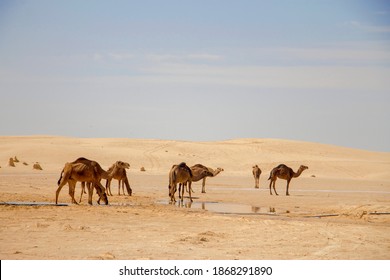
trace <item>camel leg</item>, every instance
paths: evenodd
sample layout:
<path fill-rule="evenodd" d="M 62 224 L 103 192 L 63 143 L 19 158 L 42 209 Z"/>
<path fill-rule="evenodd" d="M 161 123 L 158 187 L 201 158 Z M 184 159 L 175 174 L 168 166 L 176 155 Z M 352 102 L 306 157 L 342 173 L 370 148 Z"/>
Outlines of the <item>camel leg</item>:
<path fill-rule="evenodd" d="M 124 182 L 122 179 L 120 182 L 122 187 L 122 192 L 124 196 L 125 194 L 124 186 Z"/>
<path fill-rule="evenodd" d="M 186 187 L 187 183 L 180 183 L 179 186 L 179 199 L 180 197 L 182 202 L 184 198 L 185 189 L 185 185 Z M 181 196 L 180 194 L 181 192 Z"/>
<path fill-rule="evenodd" d="M 121 180 L 118 180 L 118 196 L 120 196 L 121 182 Z"/>
<path fill-rule="evenodd" d="M 191 188 L 192 182 L 191 181 L 187 182 L 189 183 L 189 188 L 190 192 L 189 193 L 190 201 L 193 202 L 191 192 Z"/>
<path fill-rule="evenodd" d="M 273 181 L 271 178 L 269 186 L 270 194 L 271 196 L 272 194 L 272 185 Z"/>
<path fill-rule="evenodd" d="M 287 183 L 286 192 L 286 196 L 287 196 L 291 195 L 289 193 L 289 188 L 290 180 L 288 180 Z"/>
<path fill-rule="evenodd" d="M 70 195 L 72 199 L 72 203 L 77 204 L 78 204 L 74 197 L 75 193 L 76 182 L 74 181 L 69 181 L 69 195 Z"/>
<path fill-rule="evenodd" d="M 183 203 L 184 196 L 184 192 L 185 188 L 184 184 L 180 183 L 179 186 L 179 198 Z"/>
<path fill-rule="evenodd" d="M 111 188 L 110 184 L 111 186 L 111 179 L 107 179 L 106 184 L 106 189 L 107 195 L 112 196 Z"/>
<path fill-rule="evenodd" d="M 277 194 L 275 186 L 276 182 L 276 179 L 273 183 L 273 188 L 276 195 L 278 195 L 278 192 Z"/>
<path fill-rule="evenodd" d="M 62 188 L 66 183 L 65 181 L 64 181 L 60 183 L 56 191 L 56 204 L 58 204 L 58 197 L 60 192 Z"/>
<path fill-rule="evenodd" d="M 206 193 L 205 188 L 206 178 L 203 178 L 202 183 L 202 193 Z"/>
<path fill-rule="evenodd" d="M 175 203 L 176 202 L 175 195 L 177 187 L 175 184 L 174 186 L 172 186 L 170 190 L 170 194 L 171 202 Z"/>
<path fill-rule="evenodd" d="M 85 188 L 85 182 L 81 182 L 81 192 L 79 202 L 80 204 L 82 199 L 83 193 L 86 193 Z"/>
<path fill-rule="evenodd" d="M 90 205 L 94 204 L 92 202 L 93 188 L 93 184 L 90 182 L 87 183 L 88 195 L 88 204 Z"/>
<path fill-rule="evenodd" d="M 179 183 L 178 191 L 179 195 L 179 199 L 183 198 L 181 196 L 181 191 L 183 187 L 184 189 L 184 185 L 181 183 Z"/>

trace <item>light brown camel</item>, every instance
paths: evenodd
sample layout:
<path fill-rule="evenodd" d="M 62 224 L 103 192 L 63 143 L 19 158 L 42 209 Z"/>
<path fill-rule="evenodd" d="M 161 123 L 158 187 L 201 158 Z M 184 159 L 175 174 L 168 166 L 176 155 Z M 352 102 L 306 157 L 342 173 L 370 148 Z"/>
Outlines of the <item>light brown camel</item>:
<path fill-rule="evenodd" d="M 255 181 L 255 188 L 259 188 L 259 182 L 260 176 L 262 172 L 260 168 L 259 169 L 258 165 L 254 165 L 256 166 L 253 166 L 252 174 L 253 174 Z"/>
<path fill-rule="evenodd" d="M 101 178 L 99 181 L 100 183 L 101 179 L 106 179 L 106 192 L 108 195 L 107 186 L 111 181 L 115 177 L 118 177 L 118 173 L 119 174 L 123 171 L 124 171 L 124 175 L 126 179 L 127 180 L 127 178 L 125 168 L 129 168 L 130 164 L 121 161 L 117 161 L 110 167 L 108 171 L 104 171 L 103 169 L 99 168 L 101 174 Z M 82 188 L 79 203 L 80 203 L 82 199 L 83 193 L 87 193 L 85 191 L 85 185 L 87 184 L 88 191 L 90 188 L 90 183 L 82 182 Z M 73 162 L 74 163 L 81 163 L 90 161 L 84 158 L 80 158 Z M 126 183 L 127 190 L 129 194 L 130 196 L 132 192 L 132 191 L 128 182 L 128 180 Z M 91 161 L 92 162 L 96 164 L 98 164 L 97 162 Z M 100 202 L 100 198 L 99 197 L 98 203 Z"/>
<path fill-rule="evenodd" d="M 215 170 L 209 167 L 207 167 L 201 164 L 197 164 L 193 166 L 192 165 L 191 170 L 193 174 L 192 182 L 196 182 L 202 180 L 202 193 L 206 193 L 205 189 L 206 177 L 214 177 L 224 170 L 223 168 L 219 168 L 219 167 Z"/>
<path fill-rule="evenodd" d="M 193 176 L 192 178 L 192 182 L 196 182 L 202 179 L 203 179 L 203 189 L 205 185 L 206 176 L 207 177 L 213 177 L 215 173 L 211 173 L 213 172 L 209 171 L 213 169 L 205 167 L 201 168 L 200 165 L 201 167 L 200 163 L 198 166 L 190 168 Z M 179 199 L 180 197 L 180 191 L 182 187 L 183 189 L 182 193 L 183 192 L 185 187 L 187 188 L 187 192 L 194 192 L 192 188 L 188 186 L 187 182 L 183 183 L 180 183 L 179 186 Z M 205 193 L 205 192 L 206 191 L 202 192 Z M 218 174 L 220 171 L 217 173 Z"/>
<path fill-rule="evenodd" d="M 177 184 L 189 182 L 189 188 L 191 188 L 192 180 L 192 172 L 190 168 L 186 165 L 187 164 L 183 162 L 178 165 L 173 165 L 169 173 L 169 187 L 168 185 L 169 192 L 169 196 L 171 200 L 171 204 L 176 202 L 175 195 L 177 188 Z M 183 186 L 182 191 L 183 195 L 181 195 L 181 200 L 183 200 L 184 191 L 184 187 Z M 189 192 L 190 200 L 192 202 L 191 192 Z M 180 189 L 179 191 L 179 198 L 180 196 Z"/>
<path fill-rule="evenodd" d="M 280 164 L 280 165 L 276 167 L 270 172 L 270 176 L 268 180 L 270 180 L 270 184 L 269 187 L 271 196 L 272 194 L 271 186 L 272 184 L 276 195 L 278 195 L 275 188 L 275 185 L 277 178 L 287 180 L 286 195 L 289 196 L 289 185 L 292 178 L 294 178 L 299 177 L 304 170 L 308 169 L 308 167 L 303 165 L 300 166 L 297 172 L 295 172 L 289 167 L 283 164 Z"/>
<path fill-rule="evenodd" d="M 101 185 L 100 181 L 101 177 L 96 167 L 90 164 L 80 163 L 66 163 L 61 173 L 61 175 L 58 181 L 58 187 L 56 193 L 56 204 L 58 204 L 58 197 L 61 190 L 64 185 L 68 183 L 69 187 L 69 194 L 72 199 L 72 203 L 78 204 L 75 199 L 74 196 L 76 184 L 78 182 L 86 182 L 88 186 L 88 192 L 89 196 L 88 199 L 88 203 L 92 205 L 92 200 L 93 188 L 94 186 L 99 196 L 98 204 L 101 198 L 105 204 L 108 204 L 108 200 L 107 196 L 105 192 L 105 188 Z"/>
<path fill-rule="evenodd" d="M 63 186 L 67 183 L 69 184 L 69 194 L 72 198 L 72 203 L 77 203 L 74 198 L 74 193 L 77 180 L 78 181 L 87 183 L 89 196 L 88 201 L 89 204 L 92 204 L 92 200 L 93 188 L 97 190 L 99 197 L 98 203 L 100 204 L 100 199 L 103 199 L 104 204 L 108 204 L 108 199 L 105 190 L 104 186 L 100 183 L 101 179 L 107 179 L 111 178 L 112 174 L 107 172 L 95 161 L 84 158 L 79 158 L 73 162 L 65 164 L 65 166 L 61 173 L 60 179 L 58 181 L 58 188 L 56 192 L 56 205 L 58 201 L 58 196 L 60 191 Z M 118 168 L 124 166 L 118 161 Z"/>
<path fill-rule="evenodd" d="M 132 194 L 132 190 L 129 183 L 127 176 L 126 169 L 130 169 L 130 164 L 126 162 L 123 162 L 124 166 L 124 168 L 122 167 L 118 167 L 116 168 L 118 161 L 117 163 L 112 165 L 108 170 L 107 172 L 112 174 L 112 178 L 108 179 L 107 178 L 106 186 L 107 194 L 112 196 L 111 187 L 110 188 L 112 179 L 114 179 L 118 180 L 118 194 L 120 197 L 120 189 L 122 185 L 123 196 L 125 194 L 124 186 L 126 185 L 126 189 L 129 196 L 133 195 Z"/>

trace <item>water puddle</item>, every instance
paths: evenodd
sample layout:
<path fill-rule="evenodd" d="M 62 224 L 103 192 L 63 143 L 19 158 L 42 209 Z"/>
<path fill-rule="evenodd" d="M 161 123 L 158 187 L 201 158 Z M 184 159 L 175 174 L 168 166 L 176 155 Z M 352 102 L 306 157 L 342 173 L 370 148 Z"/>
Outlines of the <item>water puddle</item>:
<path fill-rule="evenodd" d="M 174 204 L 169 202 L 165 200 L 163 202 L 162 200 L 157 202 L 158 204 L 173 205 L 179 208 L 195 209 L 199 209 L 216 213 L 223 214 L 228 214 L 251 215 L 271 215 L 276 216 L 276 211 L 274 207 L 261 207 L 235 203 L 215 202 L 200 202 L 196 201 L 192 202 L 188 201 L 178 201 Z"/>
<path fill-rule="evenodd" d="M 46 202 L 0 202 L 0 205 L 4 205 L 21 206 L 69 206 L 69 204 L 61 203 L 58 204 Z"/>

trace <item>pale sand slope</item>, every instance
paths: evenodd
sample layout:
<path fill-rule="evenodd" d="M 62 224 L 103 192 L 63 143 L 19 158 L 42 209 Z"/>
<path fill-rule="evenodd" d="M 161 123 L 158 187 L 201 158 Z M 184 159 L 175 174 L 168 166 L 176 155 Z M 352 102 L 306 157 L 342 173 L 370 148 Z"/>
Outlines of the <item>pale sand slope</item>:
<path fill-rule="evenodd" d="M 133 197 L 117 196 L 117 181 L 113 183 L 109 206 L 88 206 L 85 197 L 80 206 L 72 205 L 66 207 L 44 206 L 18 206 L 0 205 L 0 259 L 390 259 L 390 215 L 372 215 L 390 212 L 390 153 L 379 153 L 312 143 L 266 139 L 246 139 L 217 142 L 194 142 L 122 139 L 85 139 L 42 136 L 20 137 L 0 137 L 0 202 L 54 202 L 58 178 L 65 163 L 82 156 L 98 161 L 106 169 L 118 159 L 132 164 L 128 174 L 133 191 Z M 186 197 L 183 207 L 168 204 L 168 173 L 171 166 L 183 161 L 190 165 L 201 163 L 213 168 L 222 167 L 225 171 L 216 177 L 207 179 L 206 194 L 200 193 L 201 182 L 194 183 L 194 203 L 190 206 Z M 310 167 L 300 177 L 292 179 L 289 198 L 285 196 L 285 180 L 277 180 L 278 196 L 270 196 L 267 181 L 270 169 L 283 162 L 296 170 L 302 164 Z M 262 171 L 259 190 L 255 189 L 251 172 L 253 164 L 258 164 Z M 68 189 L 65 185 L 60 194 L 60 203 L 70 203 Z M 7 167 L 8 159 L 15 156 L 21 161 L 14 167 Z M 32 170 L 32 164 L 38 161 L 44 170 Z M 338 215 L 318 218 L 313 216 L 329 214 Z M 141 166 L 145 167 L 146 172 L 139 171 Z M 227 214 L 216 213 L 212 210 L 222 211 Z M 80 187 L 76 188 L 78 200 Z"/>

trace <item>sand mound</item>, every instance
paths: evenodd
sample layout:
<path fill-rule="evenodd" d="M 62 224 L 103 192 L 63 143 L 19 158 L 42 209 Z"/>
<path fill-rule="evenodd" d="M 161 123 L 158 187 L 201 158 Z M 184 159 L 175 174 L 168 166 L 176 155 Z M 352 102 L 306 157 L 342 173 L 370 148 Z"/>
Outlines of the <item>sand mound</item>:
<path fill-rule="evenodd" d="M 39 163 L 38 162 L 34 163 L 33 168 L 33 169 L 38 170 L 43 170 Z"/>
<path fill-rule="evenodd" d="M 8 166 L 13 167 L 15 167 L 15 163 L 13 162 L 15 162 L 13 158 L 9 158 L 8 165 Z"/>

